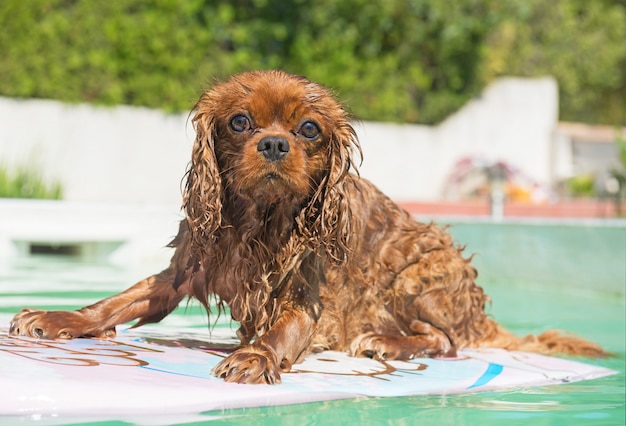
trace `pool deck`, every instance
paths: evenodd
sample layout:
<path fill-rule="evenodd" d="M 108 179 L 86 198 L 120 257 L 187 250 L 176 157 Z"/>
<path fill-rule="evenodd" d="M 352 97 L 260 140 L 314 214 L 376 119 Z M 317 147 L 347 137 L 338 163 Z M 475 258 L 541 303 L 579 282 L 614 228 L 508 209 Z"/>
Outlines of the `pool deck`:
<path fill-rule="evenodd" d="M 178 222 L 184 217 L 176 205 L 114 204 L 35 200 L 0 199 L 0 261 L 38 254 L 59 254 L 96 262 L 102 261 L 120 265 L 152 264 L 167 265 L 173 252 L 165 247 L 178 232 Z M 483 258 L 503 267 L 488 267 L 496 275 L 504 273 L 510 262 L 504 259 L 499 260 L 497 247 L 505 247 L 507 251 L 518 250 L 518 258 L 529 258 L 531 264 L 540 264 L 533 257 L 536 250 L 551 250 L 565 258 L 576 256 L 583 259 L 596 257 L 600 252 L 606 259 L 598 265 L 609 264 L 609 272 L 597 272 L 607 276 L 610 287 L 618 284 L 620 293 L 626 278 L 622 266 L 626 248 L 623 244 L 626 233 L 626 218 L 616 218 L 614 205 L 609 201 L 585 200 L 545 205 L 530 205 L 504 204 L 504 217 L 497 219 L 490 216 L 488 202 L 440 203 L 399 203 L 422 222 L 433 221 L 443 225 L 451 225 L 455 238 L 467 245 L 471 252 L 484 253 Z M 574 254 L 567 251 L 572 244 L 578 247 Z M 556 232 L 553 238 L 544 237 Z M 580 266 L 589 269 L 581 260 Z M 548 257 L 541 262 L 550 262 Z"/>
<path fill-rule="evenodd" d="M 182 215 L 175 206 L 165 205 L 121 204 L 42 200 L 0 199 L 0 260 L 32 255 L 37 250 L 50 253 L 60 249 L 60 254 L 70 255 L 89 261 L 105 260 L 117 264 L 127 264 L 137 262 L 157 261 L 167 264 L 172 252 L 165 247 L 178 232 L 178 224 Z"/>

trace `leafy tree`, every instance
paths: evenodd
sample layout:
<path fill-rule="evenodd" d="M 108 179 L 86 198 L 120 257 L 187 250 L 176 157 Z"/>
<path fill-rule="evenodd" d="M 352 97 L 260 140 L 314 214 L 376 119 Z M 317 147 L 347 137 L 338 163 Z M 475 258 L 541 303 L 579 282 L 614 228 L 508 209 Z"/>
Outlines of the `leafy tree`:
<path fill-rule="evenodd" d="M 485 63 L 486 82 L 500 75 L 534 76 L 553 75 L 559 81 L 561 117 L 567 120 L 589 122 L 602 122 L 626 125 L 626 14 L 626 6 L 611 1 L 561 0 L 555 1 L 533 0 L 514 0 L 506 3 L 507 9 L 497 27 L 493 29 L 486 44 L 487 52 Z"/>
<path fill-rule="evenodd" d="M 217 78 L 248 69 L 281 68 L 313 79 L 336 89 L 360 119 L 405 122 L 436 123 L 455 111 L 497 76 L 511 74 L 525 76 L 552 74 L 558 78 L 561 88 L 562 119 L 616 123 L 626 122 L 626 65 L 626 10 L 623 1 L 543 0 L 320 0 L 311 3 L 303 0 L 133 0 L 98 2 L 90 0 L 3 0 L 0 4 L 0 94 L 7 96 L 53 98 L 73 102 L 143 105 L 173 111 L 189 110 L 201 88 Z"/>

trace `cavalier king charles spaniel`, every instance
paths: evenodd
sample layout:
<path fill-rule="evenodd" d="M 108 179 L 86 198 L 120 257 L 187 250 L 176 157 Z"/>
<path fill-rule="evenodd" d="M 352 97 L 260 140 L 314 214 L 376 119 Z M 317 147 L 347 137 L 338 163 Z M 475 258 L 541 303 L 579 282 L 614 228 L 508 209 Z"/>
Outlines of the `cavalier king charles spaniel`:
<path fill-rule="evenodd" d="M 353 172 L 355 150 L 360 156 L 360 147 L 348 113 L 327 89 L 303 77 L 279 71 L 260 71 L 236 75 L 204 92 L 195 106 L 193 119 L 196 135 L 182 200 L 185 216 L 171 245 L 175 249 L 171 263 L 164 271 L 145 279 L 121 293 L 75 311 L 21 310 L 10 323 L 10 334 L 46 338 L 113 337 L 117 325 L 138 319 L 134 327 L 162 320 L 186 297 L 196 298 L 208 309 L 212 302 L 238 322 L 241 345 L 214 368 L 213 373 L 231 383 L 279 383 L 282 374 L 312 351 L 332 350 L 347 351 L 352 355 L 389 360 L 421 357 L 454 356 L 459 349 L 470 347 L 497 347 L 506 349 L 597 356 L 605 354 L 599 346 L 576 337 L 549 331 L 537 336 L 518 337 L 502 328 L 484 312 L 488 298 L 475 281 L 478 274 L 444 228 L 418 222 L 366 180 Z"/>

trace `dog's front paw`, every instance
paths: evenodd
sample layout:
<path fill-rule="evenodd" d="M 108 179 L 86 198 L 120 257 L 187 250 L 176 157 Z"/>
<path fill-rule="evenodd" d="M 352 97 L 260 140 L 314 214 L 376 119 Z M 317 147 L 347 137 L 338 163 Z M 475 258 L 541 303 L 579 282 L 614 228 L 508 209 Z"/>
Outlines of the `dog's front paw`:
<path fill-rule="evenodd" d="M 25 308 L 12 319 L 10 323 L 9 334 L 16 336 L 24 336 L 47 339 L 69 339 L 81 337 L 95 337 L 100 338 L 115 337 L 115 327 L 103 330 L 92 330 L 89 322 L 82 313 L 75 311 L 47 311 Z"/>
<path fill-rule="evenodd" d="M 213 374 L 223 379 L 227 382 L 251 384 L 276 384 L 281 383 L 279 368 L 275 360 L 275 356 L 271 351 L 254 347 L 255 346 L 248 346 L 239 349 L 223 360 L 213 369 Z"/>

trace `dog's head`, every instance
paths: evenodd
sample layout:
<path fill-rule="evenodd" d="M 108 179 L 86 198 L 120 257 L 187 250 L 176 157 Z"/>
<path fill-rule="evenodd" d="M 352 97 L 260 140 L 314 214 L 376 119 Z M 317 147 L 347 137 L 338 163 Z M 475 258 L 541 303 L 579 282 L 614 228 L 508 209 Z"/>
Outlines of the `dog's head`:
<path fill-rule="evenodd" d="M 287 204 L 302 210 L 309 228 L 317 221 L 320 229 L 333 227 L 332 223 L 339 220 L 341 197 L 338 185 L 352 165 L 352 148 L 360 148 L 345 110 L 327 90 L 303 77 L 295 76 L 279 71 L 258 71 L 236 75 L 203 94 L 195 107 L 194 123 L 197 135 L 193 149 L 192 160 L 188 173 L 184 204 L 192 232 L 199 243 L 220 227 L 224 204 L 236 198 L 255 204 L 261 210 Z"/>

